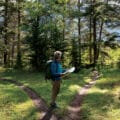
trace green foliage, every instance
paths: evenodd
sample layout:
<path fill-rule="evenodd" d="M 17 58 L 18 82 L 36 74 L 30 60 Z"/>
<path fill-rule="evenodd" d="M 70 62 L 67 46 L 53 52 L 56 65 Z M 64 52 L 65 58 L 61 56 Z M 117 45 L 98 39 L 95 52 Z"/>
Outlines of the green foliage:
<path fill-rule="evenodd" d="M 55 16 L 52 15 L 52 9 L 51 9 L 48 7 L 51 3 L 48 2 L 48 4 L 42 6 L 35 2 L 33 2 L 29 7 L 29 8 L 26 7 L 28 11 L 30 17 L 28 19 L 28 25 L 24 25 L 26 26 L 24 28 L 28 31 L 26 32 L 31 33 L 27 35 L 26 40 L 30 47 L 31 52 L 30 53 L 30 59 L 32 67 L 35 70 L 43 71 L 45 66 L 46 61 L 53 55 L 53 51 L 58 50 L 60 50 L 64 52 L 66 45 L 66 43 L 63 36 L 64 33 L 63 32 L 64 27 L 62 22 L 61 18 L 62 19 L 58 14 L 58 16 L 60 19 L 56 18 L 57 15 Z M 33 13 L 30 11 L 34 9 L 34 5 L 36 7 L 38 7 L 38 9 L 35 9 L 35 11 Z M 26 29 L 27 28 L 29 29 Z"/>
<path fill-rule="evenodd" d="M 17 64 L 18 67 L 24 65 L 23 61 L 19 60 L 22 58 L 27 58 L 27 66 L 31 65 L 34 70 L 42 71 L 44 67 L 45 62 L 50 58 L 55 50 L 61 50 L 64 56 L 66 53 L 68 57 L 63 56 L 65 65 L 72 65 L 76 66 L 79 70 L 81 63 L 86 64 L 92 64 L 94 58 L 96 58 L 96 61 L 100 61 L 105 56 L 110 56 L 109 51 L 104 50 L 109 47 L 112 49 L 117 49 L 118 45 L 116 44 L 116 40 L 119 36 L 119 34 L 113 34 L 106 30 L 116 28 L 119 26 L 119 5 L 111 5 L 109 1 L 104 1 L 96 0 L 93 5 L 93 1 L 87 0 L 78 2 L 80 1 L 58 0 L 29 0 L 31 1 L 20 0 L 15 2 L 11 1 L 6 2 L 3 0 L 0 3 L 2 7 L 0 12 L 3 17 L 7 16 L 6 22 L 1 24 L 0 29 L 1 34 L 0 38 L 3 41 L 0 46 L 1 56 L 1 61 L 5 60 L 4 56 L 6 51 L 8 52 L 6 55 L 7 61 L 9 65 L 13 66 Z M 19 53 L 16 49 L 19 42 L 21 55 Z M 75 33 L 75 41 L 71 43 L 71 38 L 73 38 Z M 93 26 L 93 19 L 96 24 L 95 29 Z M 20 12 L 21 21 L 18 21 L 19 15 Z M 94 43 L 94 36 L 96 33 L 96 40 Z M 7 14 L 9 15 L 5 15 L 5 7 Z M 96 44 L 96 53 L 94 49 Z M 14 64 L 14 61 L 17 61 L 17 63 Z M 18 37 L 18 33 L 20 33 Z M 80 51 L 82 52 L 80 55 Z M 18 41 L 19 36 L 20 38 Z M 81 38 L 81 43 L 80 41 Z"/>
<path fill-rule="evenodd" d="M 120 70 L 120 56 L 117 63 L 117 66 Z"/>
<path fill-rule="evenodd" d="M 21 52 L 18 52 L 17 57 L 17 59 L 16 64 L 14 68 L 17 69 L 22 69 L 23 68 L 22 61 L 22 57 Z"/>
<path fill-rule="evenodd" d="M 31 56 L 31 63 L 34 70 L 39 70 L 43 68 L 42 66 L 44 64 L 42 63 L 44 59 L 44 52 L 45 52 L 43 47 L 41 47 L 45 45 L 44 41 L 45 41 L 44 35 L 40 36 L 39 34 L 42 34 L 42 30 L 39 30 L 39 25 L 38 21 L 34 20 L 32 25 L 31 28 L 32 26 L 31 36 L 29 36 L 27 37 L 27 41 L 30 45 L 30 47 L 32 51 L 32 52 L 30 56 Z"/>
<path fill-rule="evenodd" d="M 3 52 L 5 47 L 4 46 L 3 42 L 0 41 L 0 52 L 2 53 Z"/>
<path fill-rule="evenodd" d="M 29 15 L 30 19 L 34 19 L 36 17 L 41 15 L 42 13 L 43 6 L 40 2 L 36 1 L 32 2 L 26 2 L 25 7 L 27 13 L 26 13 L 28 17 Z"/>

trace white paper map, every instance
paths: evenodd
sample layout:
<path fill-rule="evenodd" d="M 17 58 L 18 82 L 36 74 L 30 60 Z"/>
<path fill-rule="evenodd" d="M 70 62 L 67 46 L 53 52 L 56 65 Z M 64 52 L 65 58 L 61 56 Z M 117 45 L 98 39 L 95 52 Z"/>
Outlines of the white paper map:
<path fill-rule="evenodd" d="M 65 73 L 71 73 L 75 71 L 75 67 L 70 67 L 72 68 L 68 69 L 63 73 L 67 74 Z"/>

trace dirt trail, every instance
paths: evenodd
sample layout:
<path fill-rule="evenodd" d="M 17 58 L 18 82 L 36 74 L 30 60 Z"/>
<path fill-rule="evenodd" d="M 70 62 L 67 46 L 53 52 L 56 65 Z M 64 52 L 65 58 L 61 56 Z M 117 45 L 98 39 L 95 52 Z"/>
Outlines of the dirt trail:
<path fill-rule="evenodd" d="M 92 81 L 84 86 L 82 89 L 80 89 L 73 101 L 69 106 L 67 110 L 66 115 L 63 119 L 66 120 L 80 120 L 81 104 L 82 106 L 83 99 L 84 97 L 87 93 L 90 87 L 91 89 L 92 85 L 94 85 L 96 81 L 94 81 L 96 80 Z"/>

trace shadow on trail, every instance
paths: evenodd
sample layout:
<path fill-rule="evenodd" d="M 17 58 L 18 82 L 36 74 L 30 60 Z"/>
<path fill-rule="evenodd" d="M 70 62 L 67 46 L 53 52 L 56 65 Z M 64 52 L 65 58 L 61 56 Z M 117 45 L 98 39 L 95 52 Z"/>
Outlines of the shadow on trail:
<path fill-rule="evenodd" d="M 50 120 L 53 114 L 53 112 L 54 108 L 49 107 L 46 113 L 41 120 Z M 55 120 L 55 118 L 53 119 Z"/>

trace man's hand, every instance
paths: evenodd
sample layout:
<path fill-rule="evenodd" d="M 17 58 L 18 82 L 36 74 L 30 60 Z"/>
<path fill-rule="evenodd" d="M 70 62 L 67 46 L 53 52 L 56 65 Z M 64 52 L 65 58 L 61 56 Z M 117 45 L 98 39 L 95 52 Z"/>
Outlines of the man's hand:
<path fill-rule="evenodd" d="M 65 74 L 66 73 L 61 73 L 61 77 L 63 77 Z"/>

